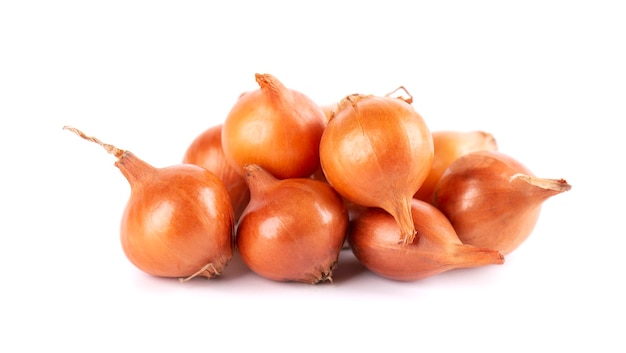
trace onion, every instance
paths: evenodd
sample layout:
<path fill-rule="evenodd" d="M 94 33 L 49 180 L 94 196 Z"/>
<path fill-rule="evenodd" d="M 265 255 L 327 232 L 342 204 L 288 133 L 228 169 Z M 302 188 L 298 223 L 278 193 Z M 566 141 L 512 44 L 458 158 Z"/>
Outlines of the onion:
<path fill-rule="evenodd" d="M 224 184 L 228 191 L 233 207 L 236 221 L 238 220 L 242 212 L 249 200 L 249 191 L 244 178 L 228 163 L 223 152 L 221 141 L 222 124 L 211 127 L 199 134 L 191 143 L 185 152 L 182 162 L 192 164 L 198 165 L 214 173 Z"/>
<path fill-rule="evenodd" d="M 308 178 L 294 178 L 279 180 L 258 165 L 245 165 L 246 179 L 250 188 L 251 198 L 240 219 L 237 230 L 237 247 L 243 261 L 252 271 L 265 278 L 278 281 L 292 281 L 314 284 L 325 281 L 332 281 L 332 273 L 335 267 L 346 236 L 348 221 L 347 211 L 340 196 L 326 183 Z"/>
<path fill-rule="evenodd" d="M 370 207 L 379 207 L 390 213 L 399 224 L 402 230 L 399 240 L 405 243 L 411 243 L 416 235 L 410 209 L 411 200 L 425 179 L 431 167 L 433 158 L 433 143 L 431 134 L 422 117 L 404 99 L 355 94 L 348 96 L 341 101 L 334 117 L 328 124 L 322 136 L 320 144 L 320 160 L 323 171 L 329 183 L 345 198 L 359 205 Z"/>
<path fill-rule="evenodd" d="M 155 168 L 129 152 L 104 143 L 93 137 L 89 137 L 77 129 L 67 126 L 63 128 L 73 132 L 85 139 L 101 145 L 108 152 L 117 158 L 116 164 L 131 186 L 131 194 L 124 211 L 121 223 L 121 241 L 123 250 L 129 261 L 139 269 L 151 275 L 163 277 L 175 277 L 185 281 L 198 276 L 210 278 L 220 275 L 231 259 L 234 251 L 234 216 L 227 190 L 221 180 L 211 172 L 198 166 L 189 164 L 176 165 L 164 168 Z"/>
<path fill-rule="evenodd" d="M 461 156 L 474 151 L 487 150 L 497 150 L 498 148 L 496 141 L 493 135 L 487 132 L 478 130 L 472 131 L 463 131 L 442 130 L 438 131 L 432 131 L 432 135 L 434 147 L 434 157 L 431 169 L 420 188 L 414 196 L 416 198 L 424 201 L 431 202 L 436 184 L 443 173 L 452 162 Z"/>
<path fill-rule="evenodd" d="M 389 213 L 379 208 L 370 208 L 363 212 L 350 223 L 347 240 L 354 255 L 366 268 L 383 277 L 401 281 L 413 281 L 433 276 L 453 269 L 477 267 L 494 264 L 500 264 L 504 263 L 504 257 L 496 250 L 481 248 L 463 244 L 457 236 L 453 227 L 444 215 L 432 205 L 423 201 L 415 199 L 411 202 L 412 217 L 420 239 L 410 244 L 399 244 L 397 240 L 401 233 L 401 229 Z"/>
<path fill-rule="evenodd" d="M 468 244 L 496 249 L 506 256 L 523 243 L 531 233 L 537 222 L 543 202 L 553 196 L 570 190 L 571 186 L 563 179 L 549 179 L 535 177 L 528 168 L 510 156 L 498 151 L 477 151 L 465 155 L 453 162 L 444 173 L 436 186 L 433 204 L 448 217 L 462 242 Z"/>
<path fill-rule="evenodd" d="M 246 174 L 243 168 L 246 164 L 258 164 L 279 179 L 310 176 L 319 166 L 319 144 L 322 133 L 326 125 L 326 118 L 321 108 L 303 93 L 286 87 L 271 74 L 256 74 L 256 80 L 260 88 L 242 94 L 231 109 L 225 120 L 222 130 L 222 147 L 228 161 L 242 176 Z"/>

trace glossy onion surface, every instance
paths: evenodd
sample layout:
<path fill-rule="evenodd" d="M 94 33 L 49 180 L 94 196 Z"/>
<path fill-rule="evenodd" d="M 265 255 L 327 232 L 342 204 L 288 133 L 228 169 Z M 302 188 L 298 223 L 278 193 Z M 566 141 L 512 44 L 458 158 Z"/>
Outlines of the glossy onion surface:
<path fill-rule="evenodd" d="M 251 200 L 241 216 L 237 231 L 237 248 L 243 260 L 251 270 L 263 277 L 278 281 L 294 281 L 314 284 L 332 279 L 332 272 L 335 267 L 346 236 L 348 221 L 348 214 L 342 199 L 327 183 L 307 178 L 277 179 L 257 165 L 247 165 L 246 169 L 248 173 L 247 178 L 251 193 Z"/>
<path fill-rule="evenodd" d="M 454 227 L 461 241 L 467 244 L 496 249 L 506 256 L 521 245 L 532 232 L 538 220 L 543 202 L 553 196 L 568 190 L 572 187 L 563 179 L 548 179 L 535 177 L 527 167 L 513 157 L 497 151 L 477 151 L 465 155 L 454 161 L 444 173 L 436 186 L 433 204 L 446 215 Z"/>
<path fill-rule="evenodd" d="M 241 175 L 245 175 L 243 168 L 246 164 L 258 164 L 279 179 L 309 176 L 319 168 L 319 144 L 322 133 L 326 125 L 326 118 L 323 109 L 301 92 L 286 87 L 271 74 L 255 74 L 259 88 L 245 93 L 238 99 L 225 119 L 222 132 L 222 144 L 226 158 Z"/>
<path fill-rule="evenodd" d="M 131 193 L 123 213 L 120 230 L 122 248 L 129 261 L 142 271 L 155 276 L 176 277 L 183 281 L 196 277 L 205 277 L 210 278 L 220 275 L 231 259 L 234 251 L 234 214 L 228 193 L 222 181 L 213 173 L 197 165 L 183 164 L 162 168 L 156 168 L 137 157 L 132 153 L 103 142 L 96 138 L 85 135 L 82 131 L 65 125 L 64 129 L 70 130 L 84 139 L 98 144 L 118 159 L 115 164 L 130 184 Z"/>
<path fill-rule="evenodd" d="M 367 268 L 378 275 L 391 279 L 402 281 L 413 281 L 433 276 L 453 269 L 477 267 L 493 264 L 500 264 L 504 263 L 504 258 L 498 251 L 462 244 L 456 234 L 454 229 L 445 216 L 431 204 L 418 200 L 413 200 L 411 204 L 412 215 L 419 238 L 411 244 L 405 244 L 397 242 L 401 230 L 390 214 L 379 208 L 371 208 L 361 213 L 356 219 L 351 222 L 348 235 L 348 243 L 356 258 Z"/>
<path fill-rule="evenodd" d="M 409 103 L 397 98 L 357 95 L 351 95 L 342 100 L 333 119 L 329 123 L 322 136 L 320 147 L 320 159 L 322 168 L 328 182 L 345 198 L 357 204 L 370 207 L 379 207 L 391 213 L 402 228 L 401 239 L 405 242 L 413 241 L 415 232 L 410 213 L 410 205 L 412 198 L 423 182 L 431 168 L 433 157 L 433 143 L 431 134 L 425 122 Z"/>
<path fill-rule="evenodd" d="M 156 276 L 185 278 L 191 276 L 213 277 L 220 274 L 232 258 L 234 247 L 234 214 L 227 191 L 220 179 L 210 172 L 198 166 L 192 165 L 180 165 L 163 168 L 152 168 L 128 152 L 116 164 L 131 184 L 131 194 L 124 211 L 121 226 L 121 238 L 123 250 L 130 261 L 141 270 Z"/>

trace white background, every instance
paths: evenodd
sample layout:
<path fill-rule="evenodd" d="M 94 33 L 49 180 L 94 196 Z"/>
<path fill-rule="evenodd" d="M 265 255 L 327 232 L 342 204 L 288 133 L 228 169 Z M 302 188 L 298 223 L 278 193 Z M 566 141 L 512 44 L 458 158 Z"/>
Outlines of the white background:
<path fill-rule="evenodd" d="M 505 352 L 564 351 L 624 352 L 624 338 L 624 245 L 623 126 L 626 94 L 625 12 L 618 1 L 445 1 L 431 2 L 369 1 L 265 2 L 222 1 L 4 1 L 0 3 L 0 150 L 2 154 L 0 264 L 0 352 L 67 351 L 207 352 L 227 349 L 237 351 L 449 351 Z M 128 184 L 105 151 L 61 128 L 69 124 L 120 148 L 127 149 L 157 167 L 179 163 L 188 144 L 204 129 L 221 122 L 240 93 L 255 88 L 254 73 L 268 72 L 321 104 L 333 102 L 350 93 L 384 94 L 403 84 L 415 98 L 414 105 L 432 129 L 485 130 L 495 134 L 501 150 L 524 162 L 537 176 L 567 179 L 573 190 L 547 201 L 532 236 L 499 266 L 453 271 L 414 283 L 393 282 L 366 272 L 348 252 L 343 254 L 333 283 L 314 286 L 272 282 L 254 275 L 236 258 L 218 280 L 185 282 L 148 277 L 132 266 L 123 255 L 119 241 L 119 218 L 129 194 Z"/>

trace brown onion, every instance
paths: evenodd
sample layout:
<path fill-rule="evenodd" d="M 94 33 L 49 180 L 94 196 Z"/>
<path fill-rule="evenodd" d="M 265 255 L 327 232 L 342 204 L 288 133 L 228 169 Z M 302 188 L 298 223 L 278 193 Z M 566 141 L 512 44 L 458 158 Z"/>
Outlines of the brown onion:
<path fill-rule="evenodd" d="M 472 131 L 463 131 L 442 130 L 438 131 L 432 131 L 432 135 L 434 147 L 434 157 L 431 169 L 426 178 L 414 197 L 423 201 L 432 202 L 434 189 L 440 177 L 451 163 L 461 156 L 474 151 L 487 150 L 497 150 L 498 148 L 496 141 L 493 135 L 487 132 L 478 130 Z"/>
<path fill-rule="evenodd" d="M 258 164 L 279 179 L 310 176 L 319 166 L 319 144 L 322 133 L 326 125 L 326 118 L 321 108 L 303 93 L 286 87 L 271 74 L 255 74 L 259 89 L 246 92 L 238 99 L 225 119 L 222 130 L 222 146 L 226 157 L 230 164 L 243 176 L 245 172 L 243 168 L 245 164 Z"/>
<path fill-rule="evenodd" d="M 359 205 L 370 207 L 379 207 L 390 213 L 400 225 L 402 231 L 398 242 L 411 243 L 416 235 L 410 209 L 411 200 L 430 170 L 433 158 L 433 143 L 430 131 L 422 117 L 404 99 L 355 94 L 348 96 L 342 100 L 334 117 L 324 131 L 320 144 L 320 159 L 322 168 L 328 182 L 345 198 Z"/>
<path fill-rule="evenodd" d="M 549 179 L 535 177 L 527 167 L 510 156 L 498 151 L 477 151 L 465 155 L 453 162 L 444 173 L 436 186 L 433 204 L 449 218 L 462 242 L 468 244 L 496 249 L 505 255 L 509 254 L 526 240 L 536 225 L 543 202 L 553 196 L 572 189 L 564 179 Z"/>
<path fill-rule="evenodd" d="M 412 216 L 419 238 L 411 244 L 399 244 L 397 240 L 401 233 L 401 229 L 390 214 L 379 208 L 370 208 L 362 213 L 350 223 L 348 234 L 348 242 L 355 256 L 366 268 L 383 277 L 401 281 L 414 281 L 455 269 L 476 267 L 494 264 L 500 264 L 504 263 L 504 257 L 496 250 L 481 248 L 463 244 L 457 236 L 453 227 L 444 215 L 432 205 L 423 201 L 415 199 L 411 202 Z"/>
<path fill-rule="evenodd" d="M 348 214 L 340 196 L 326 183 L 308 178 L 294 178 L 279 180 L 257 165 L 245 165 L 246 177 L 251 193 L 251 200 L 241 216 L 237 231 L 237 247 L 242 259 L 252 271 L 265 278 L 278 281 L 294 281 L 314 284 L 325 281 L 332 281 L 332 275 L 345 239 L 348 223 Z"/>
<path fill-rule="evenodd" d="M 182 162 L 198 165 L 212 172 L 221 179 L 228 191 L 233 207 L 235 215 L 235 220 L 238 220 L 242 212 L 249 200 L 249 191 L 244 178 L 229 164 L 224 155 L 221 142 L 221 137 L 222 125 L 220 124 L 211 127 L 199 134 L 191 143 L 185 152 Z"/>
<path fill-rule="evenodd" d="M 197 276 L 211 278 L 220 275 L 231 259 L 234 251 L 234 216 L 228 193 L 221 180 L 211 172 L 196 165 L 184 164 L 161 168 L 155 168 L 129 152 L 104 143 L 93 137 L 89 137 L 77 129 L 65 126 L 64 129 L 70 130 L 85 139 L 97 143 L 117 158 L 116 164 L 131 186 L 131 194 L 124 210 L 120 228 L 122 248 L 129 261 L 142 271 L 155 276 L 180 278 L 182 282 Z"/>

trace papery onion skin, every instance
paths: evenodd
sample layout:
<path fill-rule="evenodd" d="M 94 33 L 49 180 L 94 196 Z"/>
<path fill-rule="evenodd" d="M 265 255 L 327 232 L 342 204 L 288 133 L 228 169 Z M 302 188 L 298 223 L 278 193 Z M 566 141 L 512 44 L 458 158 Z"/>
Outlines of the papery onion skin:
<path fill-rule="evenodd" d="M 347 240 L 354 255 L 365 267 L 380 276 L 397 281 L 416 281 L 458 268 L 469 268 L 490 265 L 498 265 L 504 263 L 504 257 L 496 250 L 481 248 L 463 244 L 456 235 L 455 230 L 444 215 L 432 205 L 423 201 L 414 199 L 411 204 L 412 216 L 420 239 L 409 244 L 398 243 L 397 239 L 400 234 L 400 228 L 391 215 L 379 208 L 370 208 L 363 212 L 350 223 Z"/>
<path fill-rule="evenodd" d="M 231 259 L 234 251 L 234 214 L 226 188 L 219 178 L 204 168 L 190 164 L 183 164 L 162 168 L 156 168 L 137 157 L 132 153 L 101 142 L 96 138 L 87 136 L 78 129 L 67 126 L 63 128 L 73 132 L 85 139 L 101 145 L 108 152 L 118 158 L 115 165 L 129 182 L 131 193 L 124 210 L 120 227 L 120 237 L 123 250 L 129 261 L 139 269 L 148 274 L 161 277 L 174 277 L 184 281 L 197 277 L 211 278 L 220 275 Z"/>
<path fill-rule="evenodd" d="M 221 139 L 222 123 L 208 128 L 197 136 L 190 144 L 184 154 L 182 162 L 200 166 L 214 173 L 224 184 L 228 191 L 233 207 L 235 215 L 235 220 L 238 220 L 245 207 L 249 201 L 249 191 L 246 183 L 244 177 L 235 170 L 226 159 L 222 148 Z"/>
<path fill-rule="evenodd" d="M 498 146 L 495 137 L 490 133 L 479 130 L 468 131 L 446 130 L 437 130 L 431 132 L 434 146 L 434 157 L 431 169 L 426 178 L 414 196 L 417 199 L 429 202 L 432 202 L 433 195 L 436 184 L 447 168 L 453 161 L 466 154 L 471 152 L 483 150 L 498 150 Z"/>
<path fill-rule="evenodd" d="M 444 173 L 436 186 L 433 204 L 445 214 L 452 224 L 463 243 L 500 250 L 503 255 L 508 255 L 520 246 L 531 234 L 538 220 L 543 202 L 555 195 L 570 190 L 571 186 L 563 179 L 552 179 L 538 178 L 523 164 L 509 155 L 496 151 L 476 151 L 463 156 L 452 163 Z"/>
<path fill-rule="evenodd" d="M 121 224 L 121 241 L 124 253 L 135 266 L 145 272 L 155 276 L 185 278 L 195 275 L 210 278 L 220 275 L 233 256 L 234 246 L 234 214 L 228 193 L 220 179 L 212 173 L 198 166 L 192 165 L 181 165 L 163 168 L 151 168 L 132 154 L 128 153 L 115 164 L 131 183 L 131 194 L 124 211 Z M 196 272 L 205 268 L 201 273 Z"/>
<path fill-rule="evenodd" d="M 431 133 L 423 119 L 409 103 L 397 98 L 359 95 L 355 94 L 347 97 L 342 100 L 334 117 L 324 131 L 320 144 L 320 157 L 321 165 L 327 180 L 343 197 L 362 206 L 383 208 L 392 215 L 401 226 L 403 231 L 399 241 L 409 243 L 413 241 L 415 232 L 410 213 L 410 204 L 413 197 L 425 179 L 431 167 L 433 158 L 433 143 Z"/>
<path fill-rule="evenodd" d="M 255 74 L 259 88 L 243 94 L 232 107 L 223 124 L 222 135 L 222 144 L 225 155 L 230 164 L 244 177 L 245 173 L 243 167 L 247 164 L 257 164 L 261 166 L 279 179 L 301 177 L 307 177 L 319 168 L 319 142 L 327 121 L 321 107 L 301 92 L 285 87 L 280 81 L 270 74 Z"/>
<path fill-rule="evenodd" d="M 241 216 L 237 231 L 237 248 L 244 262 L 252 271 L 265 278 L 277 281 L 290 281 L 314 284 L 326 281 L 332 281 L 332 275 L 345 240 L 348 223 L 348 213 L 339 195 L 327 183 L 307 178 L 292 178 L 279 180 L 257 165 L 246 165 L 247 179 L 251 194 L 251 200 Z"/>

